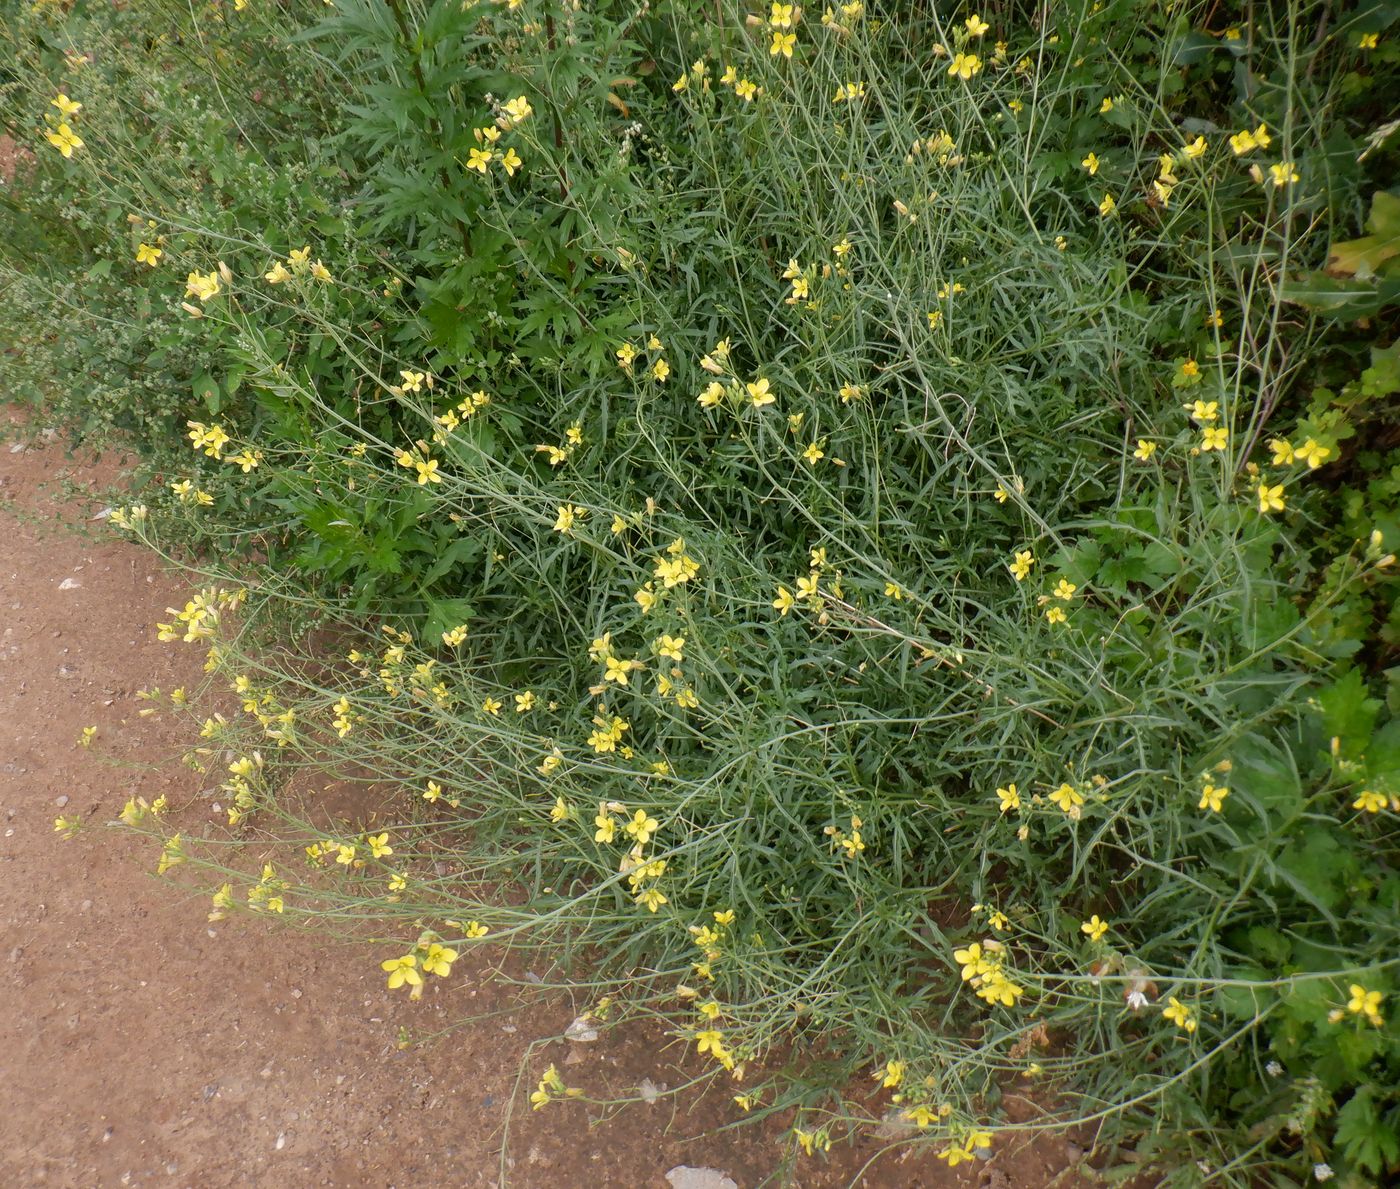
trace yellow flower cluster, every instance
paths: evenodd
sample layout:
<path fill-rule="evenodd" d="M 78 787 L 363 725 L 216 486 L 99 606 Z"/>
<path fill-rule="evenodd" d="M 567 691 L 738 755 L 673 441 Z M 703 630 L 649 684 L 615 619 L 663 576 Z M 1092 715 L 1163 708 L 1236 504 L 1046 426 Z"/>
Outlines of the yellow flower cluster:
<path fill-rule="evenodd" d="M 565 440 L 557 445 L 547 443 L 535 445 L 535 453 L 546 453 L 550 467 L 557 467 L 568 461 L 577 447 L 583 444 L 582 426 L 576 423 L 565 430 Z"/>
<path fill-rule="evenodd" d="M 286 881 L 278 878 L 272 865 L 265 863 L 259 882 L 248 889 L 247 898 L 249 907 L 254 910 L 264 910 L 280 914 L 286 909 L 282 893 L 288 888 Z M 216 903 L 215 910 L 220 908 Z"/>
<path fill-rule="evenodd" d="M 688 927 L 693 943 L 701 950 L 702 961 L 692 964 L 692 968 L 697 976 L 712 982 L 714 978 L 713 967 L 723 956 L 722 944 L 728 928 L 736 920 L 733 908 L 712 912 L 713 924 Z"/>
<path fill-rule="evenodd" d="M 566 1087 L 555 1066 L 551 1064 L 537 1084 L 537 1089 L 529 1095 L 529 1100 L 534 1110 L 540 1110 L 550 1102 L 560 1098 L 574 1098 L 582 1096 L 583 1090 Z"/>
<path fill-rule="evenodd" d="M 938 1153 L 938 1157 L 946 1162 L 951 1169 L 962 1163 L 987 1158 L 993 1138 L 992 1132 L 976 1130 L 967 1135 L 961 1144 L 944 1149 Z"/>
<path fill-rule="evenodd" d="M 834 825 L 825 826 L 823 833 L 832 840 L 832 844 L 836 849 L 844 851 L 847 857 L 854 858 L 866 849 L 861 830 L 863 822 L 859 816 L 851 816 L 850 821 L 850 829 L 849 833 Z"/>
<path fill-rule="evenodd" d="M 518 96 L 500 105 L 493 124 L 473 129 L 477 147 L 469 150 L 466 168 L 486 176 L 492 162 L 498 162 L 509 177 L 513 177 L 524 162 L 513 145 L 502 150 L 498 147 L 503 132 L 513 131 L 533 114 L 533 107 L 525 96 Z"/>
<path fill-rule="evenodd" d="M 84 147 L 84 142 L 73 130 L 69 122 L 75 119 L 84 104 L 70 99 L 65 93 L 59 92 L 49 105 L 59 111 L 56 117 L 46 111 L 46 121 L 52 125 L 56 123 L 56 127 L 51 126 L 44 138 L 66 159 L 71 158 L 75 150 Z"/>
<path fill-rule="evenodd" d="M 451 974 L 452 965 L 459 956 L 457 951 L 441 944 L 431 933 L 425 933 L 409 952 L 397 958 L 387 959 L 380 963 L 381 970 L 387 974 L 387 986 L 391 991 L 406 985 L 410 987 L 410 998 L 415 1000 L 421 997 L 424 984 L 424 975 L 435 975 L 444 979 Z"/>
<path fill-rule="evenodd" d="M 636 374 L 634 366 L 639 357 L 648 360 L 641 371 L 659 383 L 665 383 L 671 375 L 671 366 L 664 354 L 664 345 L 657 335 L 653 334 L 647 338 L 644 349 L 640 350 L 633 344 L 625 341 L 616 349 L 615 354 L 619 366 L 630 375 Z"/>
<path fill-rule="evenodd" d="M 1014 1006 L 1024 993 L 1024 989 L 1008 977 L 1004 970 L 1005 950 L 1001 943 L 988 938 L 980 943 L 974 942 L 964 949 L 955 950 L 953 958 L 960 965 L 962 979 L 973 987 L 978 997 L 993 1005 Z"/>
<path fill-rule="evenodd" d="M 307 245 L 290 253 L 285 264 L 281 261 L 276 261 L 270 270 L 264 274 L 264 280 L 271 284 L 281 284 L 300 276 L 307 275 L 320 282 L 331 282 L 332 276 L 320 259 L 310 261 L 310 247 Z"/>

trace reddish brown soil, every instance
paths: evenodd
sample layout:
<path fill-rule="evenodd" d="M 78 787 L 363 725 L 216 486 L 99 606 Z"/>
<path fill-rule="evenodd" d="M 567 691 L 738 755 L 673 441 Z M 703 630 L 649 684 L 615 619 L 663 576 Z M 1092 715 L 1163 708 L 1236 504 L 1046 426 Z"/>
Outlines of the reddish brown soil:
<path fill-rule="evenodd" d="M 678 1164 L 716 1167 L 747 1189 L 779 1180 L 787 1121 L 733 1131 L 729 1086 L 704 1099 L 633 1106 L 617 1115 L 582 1102 L 530 1111 L 523 1097 L 552 1060 L 573 1086 L 619 1090 L 649 1079 L 675 1087 L 696 1071 L 677 1042 L 638 1030 L 575 1046 L 559 1038 L 575 1012 L 564 996 L 522 1005 L 511 988 L 482 982 L 468 955 L 417 1004 L 387 990 L 369 947 L 329 942 L 242 916 L 208 925 L 208 903 L 174 877 L 153 880 L 154 848 L 113 831 L 89 827 L 67 842 L 52 829 L 58 813 L 106 823 L 132 794 L 190 802 L 197 778 L 173 760 L 187 740 L 175 725 L 138 717 L 137 688 L 195 683 L 199 664 L 191 651 L 157 643 L 151 624 L 187 592 L 151 555 L 92 524 L 93 489 L 121 478 L 113 462 L 75 463 L 55 444 L 10 453 L 17 428 L 0 447 L 0 690 L 4 719 L 0 750 L 0 984 L 7 1009 L 0 1020 L 0 1186 L 376 1187 L 666 1188 L 665 1172 Z M 881 1152 L 875 1141 L 797 1164 L 793 1185 L 1029 1189 L 1078 1183 L 1065 1167 L 1073 1150 L 1049 1134 L 1019 1147 L 1007 1142 L 992 1163 L 950 1172 L 926 1153 Z M 495 1013 L 430 1044 L 401 1051 L 395 1043 L 400 1025 L 424 1033 L 488 1009 Z M 195 801 L 178 826 L 197 832 L 209 803 Z M 89 751 L 74 742 L 89 723 L 100 733 Z"/>

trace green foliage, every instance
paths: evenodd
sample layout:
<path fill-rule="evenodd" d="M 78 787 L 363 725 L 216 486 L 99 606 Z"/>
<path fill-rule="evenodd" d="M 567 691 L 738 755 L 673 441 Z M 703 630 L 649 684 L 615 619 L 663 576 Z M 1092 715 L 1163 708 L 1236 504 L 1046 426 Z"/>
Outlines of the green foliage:
<path fill-rule="evenodd" d="M 1400 674 L 1393 556 L 1400 533 L 1399 361 L 1384 291 L 1393 151 L 1382 126 L 1392 7 L 1161 8 L 1126 0 L 981 14 L 851 5 L 763 26 L 737 7 L 346 2 L 332 8 L 181 11 L 168 38 L 146 42 L 157 5 L 19 13 L 6 27 L 20 63 L 3 96 L 38 160 L 5 207 L 19 389 L 79 434 L 127 430 L 165 472 L 147 507 L 116 518 L 157 546 L 195 539 L 253 590 L 242 630 L 216 595 L 194 601 L 164 633 L 211 645 L 211 681 L 234 684 L 244 715 L 204 733 L 243 757 L 229 775 L 230 830 L 179 858 L 234 882 L 238 847 L 266 816 L 312 848 L 305 877 L 277 876 L 278 910 L 335 913 L 420 933 L 420 958 L 473 922 L 555 956 L 554 977 L 594 991 L 599 1021 L 654 1015 L 707 1049 L 705 1078 L 744 1065 L 756 1117 L 796 1107 L 798 1144 L 884 1122 L 966 1156 L 1022 1076 L 1164 1169 L 1165 1183 L 1305 1176 L 1324 1158 L 1353 1183 L 1394 1173 L 1400 1081 L 1393 1003 L 1399 932 Z M 399 781 L 409 790 L 392 857 L 311 829 L 280 790 L 296 770 Z M 83 102 L 71 159 L 34 135 L 58 89 Z M 344 665 L 307 648 L 307 623 L 356 634 Z M 1375 287 L 1364 306 L 1317 297 L 1331 269 Z M 267 874 L 247 890 L 257 911 L 273 896 Z M 856 1090 L 875 1067 L 890 1099 Z"/>

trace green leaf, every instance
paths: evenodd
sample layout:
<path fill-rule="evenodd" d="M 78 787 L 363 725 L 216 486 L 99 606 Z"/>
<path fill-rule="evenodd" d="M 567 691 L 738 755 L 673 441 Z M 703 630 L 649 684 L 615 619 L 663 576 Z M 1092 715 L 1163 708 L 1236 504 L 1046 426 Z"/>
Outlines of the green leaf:
<path fill-rule="evenodd" d="M 1384 1167 L 1400 1158 L 1400 1137 L 1378 1117 L 1373 1097 L 1375 1092 L 1369 1085 L 1359 1089 L 1337 1114 L 1335 1138 L 1348 1160 L 1373 1174 L 1379 1174 Z"/>
<path fill-rule="evenodd" d="M 1285 824 L 1302 812 L 1304 800 L 1300 779 L 1290 754 L 1258 736 L 1247 736 L 1233 750 L 1230 783 L 1240 792 L 1249 796 L 1261 806 L 1274 821 Z"/>
<path fill-rule="evenodd" d="M 1319 693 L 1317 700 L 1322 710 L 1324 731 L 1329 736 L 1338 738 L 1344 754 L 1360 754 L 1368 744 L 1381 702 L 1370 697 L 1360 672 L 1352 668 Z"/>
<path fill-rule="evenodd" d="M 1386 264 L 1400 255 L 1400 198 L 1385 191 L 1378 191 L 1373 194 L 1371 210 L 1366 222 L 1366 228 L 1370 234 L 1359 239 L 1337 243 L 1332 246 L 1327 263 L 1327 272 L 1366 279 L 1377 275 Z"/>
<path fill-rule="evenodd" d="M 471 601 L 461 598 L 434 599 L 428 598 L 425 618 L 422 629 L 423 638 L 429 646 L 435 646 L 440 643 L 442 634 L 457 626 L 470 623 L 474 613 Z"/>
<path fill-rule="evenodd" d="M 1365 785 L 1371 789 L 1389 796 L 1400 796 L 1400 721 L 1390 721 L 1375 732 L 1365 753 Z"/>
<path fill-rule="evenodd" d="M 218 415 L 222 406 L 222 393 L 218 383 L 211 375 L 204 373 L 194 378 L 191 385 L 194 397 L 205 404 L 211 415 Z"/>

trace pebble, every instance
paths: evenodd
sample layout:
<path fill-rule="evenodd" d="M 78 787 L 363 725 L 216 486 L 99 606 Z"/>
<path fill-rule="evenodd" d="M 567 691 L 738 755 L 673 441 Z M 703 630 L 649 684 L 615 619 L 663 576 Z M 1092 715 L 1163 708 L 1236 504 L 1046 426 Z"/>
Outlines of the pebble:
<path fill-rule="evenodd" d="M 60 795 L 55 801 L 55 805 L 60 808 L 65 807 L 69 802 L 69 797 L 66 795 Z"/>
<path fill-rule="evenodd" d="M 58 590 L 68 590 L 77 589 L 83 586 L 81 582 L 70 577 L 60 582 L 58 586 Z"/>

